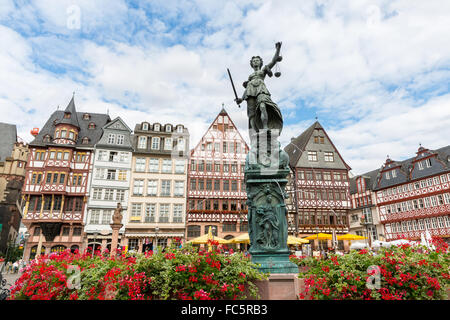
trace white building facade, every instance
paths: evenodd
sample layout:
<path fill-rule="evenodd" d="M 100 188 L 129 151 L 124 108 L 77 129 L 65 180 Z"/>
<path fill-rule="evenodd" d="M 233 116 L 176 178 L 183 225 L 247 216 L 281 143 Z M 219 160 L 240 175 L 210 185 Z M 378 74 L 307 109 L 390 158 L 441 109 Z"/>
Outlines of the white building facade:
<path fill-rule="evenodd" d="M 90 196 L 88 200 L 87 211 L 87 215 L 85 215 L 85 245 L 91 248 L 93 247 L 97 250 L 111 249 L 111 242 L 112 230 L 110 225 L 114 211 L 120 202 L 122 209 L 123 221 L 125 221 L 128 210 L 128 201 L 130 185 L 132 155 L 131 130 L 119 116 L 103 127 L 103 135 L 96 145 L 94 158 L 93 173 L 90 185 Z M 119 233 L 119 246 L 121 242 L 121 238 L 126 227 L 122 227 Z"/>

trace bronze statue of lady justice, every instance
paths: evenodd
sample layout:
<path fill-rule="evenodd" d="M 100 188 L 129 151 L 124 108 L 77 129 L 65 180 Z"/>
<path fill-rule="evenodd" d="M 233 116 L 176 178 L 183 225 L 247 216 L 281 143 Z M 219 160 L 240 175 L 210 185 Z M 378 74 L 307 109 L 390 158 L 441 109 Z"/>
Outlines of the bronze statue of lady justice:
<path fill-rule="evenodd" d="M 271 95 L 264 82 L 266 75 L 272 78 L 272 68 L 283 59 L 280 54 L 281 42 L 275 43 L 276 50 L 275 54 L 270 63 L 263 67 L 263 59 L 259 56 L 253 56 L 250 61 L 250 65 L 254 71 L 251 75 L 250 73 L 248 80 L 243 83 L 245 90 L 242 98 L 238 98 L 237 95 L 235 101 L 238 105 L 246 99 L 247 105 L 247 113 L 249 120 L 249 131 L 253 130 L 256 132 L 263 130 L 279 130 L 278 135 L 280 134 L 283 126 L 283 121 L 280 109 L 271 99 Z M 280 75 L 280 73 L 275 73 L 276 77 Z"/>

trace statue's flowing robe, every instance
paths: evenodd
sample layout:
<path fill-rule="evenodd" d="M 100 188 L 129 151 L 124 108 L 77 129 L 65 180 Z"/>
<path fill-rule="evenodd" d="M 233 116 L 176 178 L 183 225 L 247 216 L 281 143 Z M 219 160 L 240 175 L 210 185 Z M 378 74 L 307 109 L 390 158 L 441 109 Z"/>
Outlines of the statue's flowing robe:
<path fill-rule="evenodd" d="M 261 70 L 259 70 L 251 74 L 245 90 L 242 99 L 246 100 L 250 97 L 254 97 L 256 100 L 256 105 L 254 106 L 247 104 L 247 113 L 249 120 L 249 128 L 258 131 L 264 127 L 261 119 L 261 112 L 260 107 L 261 103 L 265 104 L 268 118 L 267 129 L 271 130 L 275 129 L 279 130 L 280 135 L 283 125 L 283 121 L 280 109 L 271 99 L 270 93 L 265 85 L 264 81 L 267 65 Z M 255 121 L 254 121 L 256 128 L 252 128 L 250 122 L 250 117 L 254 117 Z"/>

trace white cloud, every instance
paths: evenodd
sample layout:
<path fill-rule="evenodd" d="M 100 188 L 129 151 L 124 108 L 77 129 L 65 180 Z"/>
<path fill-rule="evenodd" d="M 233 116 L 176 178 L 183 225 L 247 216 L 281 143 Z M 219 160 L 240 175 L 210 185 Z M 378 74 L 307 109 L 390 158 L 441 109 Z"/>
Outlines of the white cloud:
<path fill-rule="evenodd" d="M 119 115 L 132 127 L 141 120 L 190 124 L 191 146 L 195 145 L 224 104 L 245 138 L 247 126 L 245 104 L 239 110 L 233 101 L 234 97 L 225 69 L 230 68 L 239 95 L 243 93 L 242 83 L 250 73 L 249 60 L 252 55 L 261 55 L 266 63 L 272 58 L 275 41 L 283 40 L 281 69 L 282 77 L 267 79 L 267 86 L 284 114 L 285 126 L 281 139 L 285 144 L 313 123 L 315 113 L 355 173 L 365 172 L 379 167 L 388 155 L 399 160 L 413 156 L 419 142 L 432 149 L 447 145 L 450 131 L 448 82 L 449 78 L 450 46 L 448 42 L 450 3 L 443 1 L 349 1 L 345 2 L 323 1 L 231 1 L 223 2 L 202 0 L 185 2 L 171 0 L 146 2 L 139 8 L 130 8 L 122 1 L 61 1 L 39 0 L 13 11 L 12 2 L 2 2 L 0 8 L 0 36 L 4 45 L 0 49 L 0 109 L 6 116 L 2 121 L 18 123 L 20 134 L 30 139 L 29 130 L 33 126 L 41 127 L 56 105 L 65 106 L 75 89 L 78 109 L 104 113 L 108 108 L 112 117 Z M 76 5 L 81 9 L 81 30 L 67 29 L 67 6 Z M 53 73 L 51 67 L 82 68 L 81 72 Z M 47 69 L 42 68 L 42 60 L 50 64 Z M 299 108 L 300 98 L 307 106 Z"/>

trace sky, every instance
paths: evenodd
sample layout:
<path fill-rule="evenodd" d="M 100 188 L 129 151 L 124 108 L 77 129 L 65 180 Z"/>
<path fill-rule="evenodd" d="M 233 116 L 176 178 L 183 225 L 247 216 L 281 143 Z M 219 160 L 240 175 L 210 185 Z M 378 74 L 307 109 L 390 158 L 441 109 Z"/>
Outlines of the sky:
<path fill-rule="evenodd" d="M 242 84 L 251 72 L 249 61 L 252 56 L 260 55 L 266 64 L 272 59 L 277 41 L 282 41 L 281 54 L 284 58 L 279 65 L 281 77 L 266 78 L 265 83 L 283 114 L 284 126 L 280 141 L 284 147 L 318 119 L 354 174 L 358 175 L 381 167 L 387 156 L 394 160 L 403 160 L 414 156 L 420 145 L 433 150 L 450 144 L 450 0 L 335 1 L 317 0 L 249 1 L 167 0 L 137 1 L 115 0 L 0 0 L 0 107 L 1 121 L 17 125 L 19 137 L 29 143 L 33 138 L 29 131 L 35 127 L 41 128 L 55 109 L 65 109 L 75 91 L 75 102 L 78 111 L 109 113 L 112 119 L 119 116 L 132 128 L 142 121 L 187 125 L 191 135 L 190 144 L 194 148 L 223 106 L 248 142 L 247 118 L 245 103 L 239 108 L 234 101 L 234 95 L 226 70 L 230 68 L 239 96 L 243 94 Z"/>

